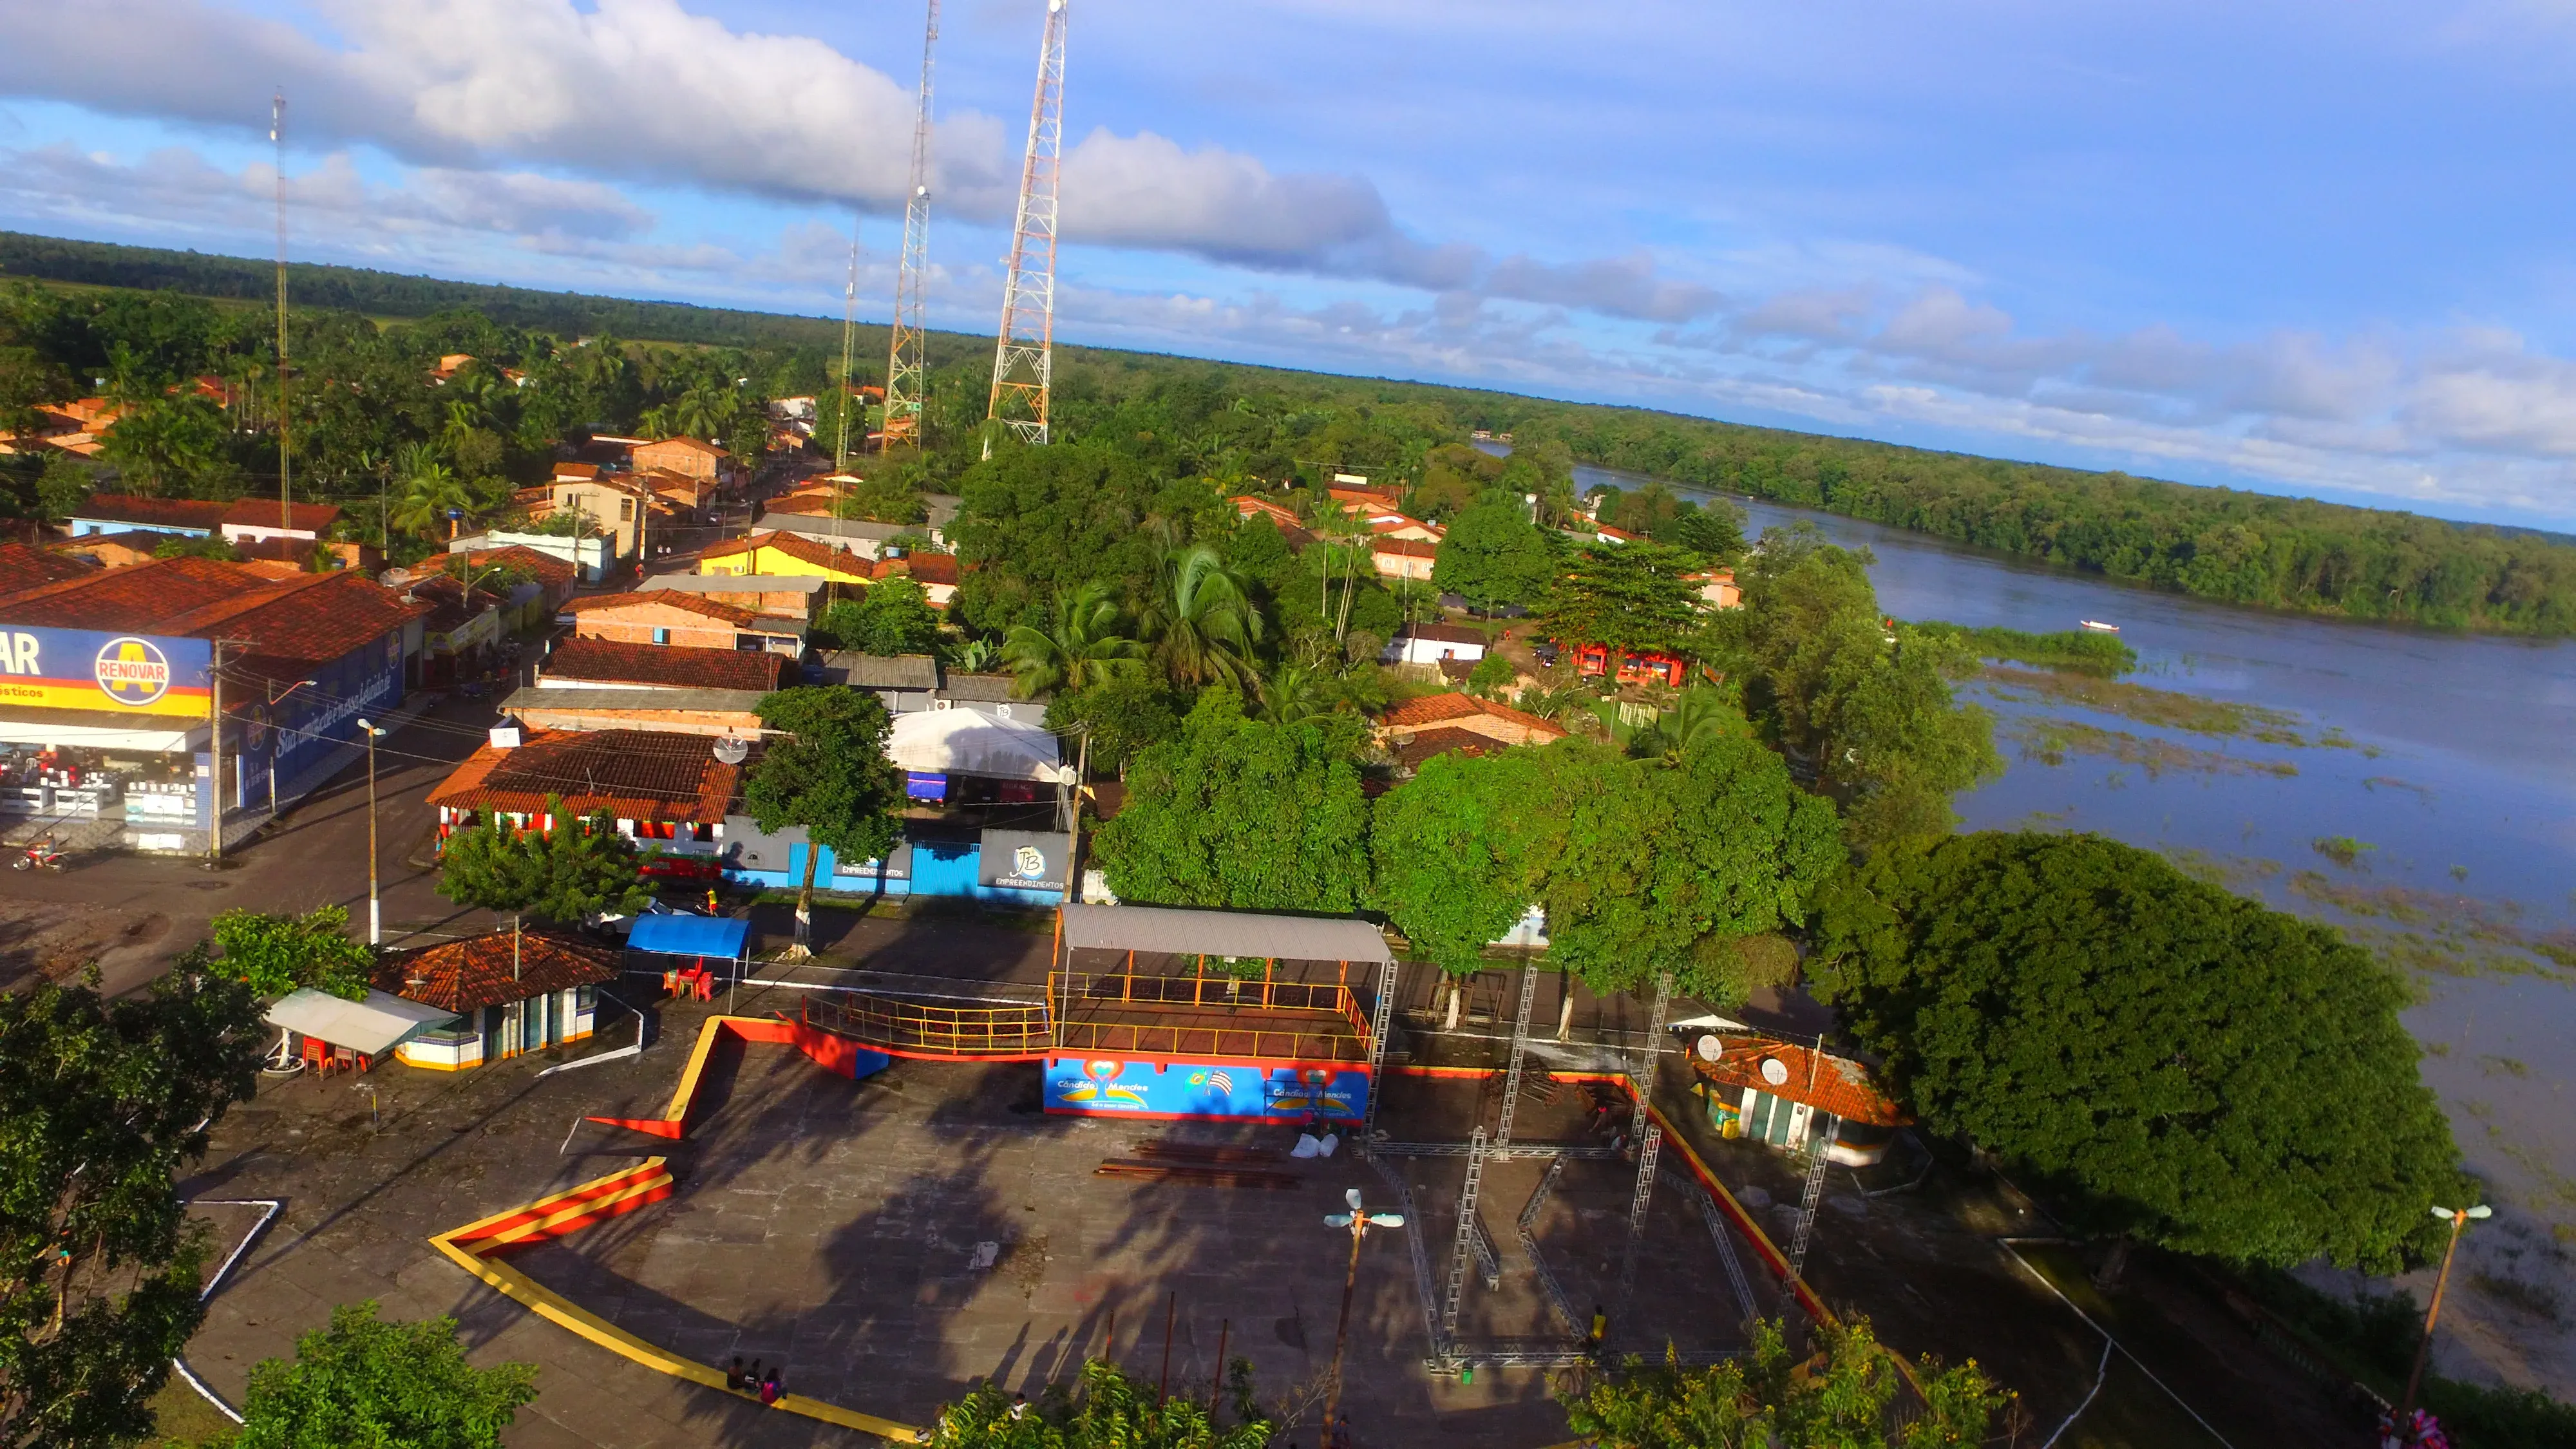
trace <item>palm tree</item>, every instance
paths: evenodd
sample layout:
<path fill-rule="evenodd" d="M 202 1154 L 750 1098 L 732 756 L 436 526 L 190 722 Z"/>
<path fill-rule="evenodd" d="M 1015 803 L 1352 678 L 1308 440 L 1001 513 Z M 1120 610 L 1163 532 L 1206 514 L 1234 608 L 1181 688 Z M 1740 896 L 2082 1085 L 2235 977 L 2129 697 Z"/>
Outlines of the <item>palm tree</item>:
<path fill-rule="evenodd" d="M 1283 661 L 1268 676 L 1257 681 L 1259 718 L 1276 725 L 1294 725 L 1326 713 L 1329 707 L 1317 687 L 1314 673 L 1302 665 Z"/>
<path fill-rule="evenodd" d="M 1174 684 L 1193 688 L 1221 681 L 1241 682 L 1251 667 L 1249 658 L 1266 631 L 1266 623 L 1243 581 L 1211 546 L 1200 544 L 1171 550 L 1165 556 L 1159 588 L 1139 612 L 1143 632 L 1154 641 L 1154 656 Z"/>
<path fill-rule="evenodd" d="M 460 513 L 471 508 L 474 501 L 471 491 L 447 466 L 421 450 L 407 448 L 401 490 L 392 507 L 391 519 L 407 532 L 424 537 L 433 537 L 436 524 L 452 510 Z"/>
<path fill-rule="evenodd" d="M 1053 690 L 1076 692 L 1113 678 L 1131 677 L 1142 671 L 1145 646 L 1120 632 L 1121 612 L 1105 582 L 1094 581 L 1056 599 L 1046 626 L 1016 625 L 1006 633 L 1001 656 L 1017 678 L 1013 691 L 1022 697 Z"/>

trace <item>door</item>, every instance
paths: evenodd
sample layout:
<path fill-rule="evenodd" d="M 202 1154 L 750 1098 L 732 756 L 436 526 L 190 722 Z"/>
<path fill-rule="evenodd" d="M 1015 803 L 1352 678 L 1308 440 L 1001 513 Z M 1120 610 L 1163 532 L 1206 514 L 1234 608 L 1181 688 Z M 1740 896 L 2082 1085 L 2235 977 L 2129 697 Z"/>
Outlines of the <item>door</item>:
<path fill-rule="evenodd" d="M 980 871 L 980 849 L 978 843 L 970 841 L 926 841 L 914 841 L 912 856 L 912 895 L 973 896 L 976 890 Z"/>

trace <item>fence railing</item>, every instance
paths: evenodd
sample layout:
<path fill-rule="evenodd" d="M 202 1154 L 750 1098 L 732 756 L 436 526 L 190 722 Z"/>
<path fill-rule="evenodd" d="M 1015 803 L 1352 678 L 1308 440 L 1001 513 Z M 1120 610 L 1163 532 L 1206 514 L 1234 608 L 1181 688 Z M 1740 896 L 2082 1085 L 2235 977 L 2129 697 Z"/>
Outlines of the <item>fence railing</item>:
<path fill-rule="evenodd" d="M 1219 975 L 1183 976 L 1057 972 L 1050 975 L 1050 1000 L 1057 1004 L 1057 1044 L 1066 1054 L 1139 1055 L 1183 1059 L 1226 1057 L 1291 1061 L 1367 1062 L 1369 1027 L 1351 990 L 1339 984 L 1264 981 Z M 1228 1013 L 1232 1019 L 1192 1021 L 1156 1020 L 1160 1013 L 1184 1011 Z"/>
<path fill-rule="evenodd" d="M 856 993 L 826 1000 L 809 993 L 802 1008 L 803 1024 L 842 1035 L 868 1045 L 908 1055 L 977 1058 L 1044 1055 L 1054 1048 L 1048 1009 L 1041 1003 L 1007 1003 L 986 1007 L 942 1006 Z"/>

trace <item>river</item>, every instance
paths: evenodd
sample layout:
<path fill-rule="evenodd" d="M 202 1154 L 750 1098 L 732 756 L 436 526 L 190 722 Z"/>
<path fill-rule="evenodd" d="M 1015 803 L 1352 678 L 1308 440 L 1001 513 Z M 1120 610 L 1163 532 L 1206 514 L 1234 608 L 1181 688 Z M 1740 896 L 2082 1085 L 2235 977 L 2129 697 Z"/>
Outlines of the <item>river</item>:
<path fill-rule="evenodd" d="M 2114 623 L 2142 661 L 2135 684 L 2295 714 L 2299 747 L 2165 728 L 1988 683 L 1962 691 L 1995 713 L 2005 773 L 1953 802 L 1969 828 L 2089 830 L 2168 854 L 2197 870 L 2411 959 L 2417 999 L 2404 1018 L 2425 1049 L 2424 1076 L 2446 1105 L 2470 1168 L 2489 1184 L 2501 1215 L 2462 1248 L 2470 1288 L 2445 1315 L 2444 1362 L 2470 1378 L 2502 1377 L 2576 1398 L 2576 1280 L 2567 1251 L 2576 1244 L 2576 974 L 2509 947 L 2516 942 L 2576 946 L 2576 642 L 2453 635 L 2247 609 L 2130 585 L 1854 520 L 1729 495 L 1749 516 L 1748 534 L 1805 520 L 1845 547 L 1870 549 L 1880 604 L 1893 616 L 2042 632 L 2072 629 L 2084 618 Z M 1577 467 L 1578 491 L 1605 484 L 1632 491 L 1650 480 L 1610 469 Z M 2127 758 L 2062 747 L 2071 735 Z M 1666 482 L 1678 495 L 1706 500 L 1708 491 Z"/>

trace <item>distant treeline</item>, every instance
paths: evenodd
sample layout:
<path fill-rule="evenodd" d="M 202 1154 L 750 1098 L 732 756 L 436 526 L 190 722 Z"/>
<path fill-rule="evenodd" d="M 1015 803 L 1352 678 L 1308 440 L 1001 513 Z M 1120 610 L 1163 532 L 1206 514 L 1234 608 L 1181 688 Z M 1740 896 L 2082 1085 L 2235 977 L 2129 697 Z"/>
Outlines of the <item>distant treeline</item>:
<path fill-rule="evenodd" d="M 2576 632 L 2576 549 L 2564 535 L 2452 523 L 2411 514 L 1723 423 L 1660 412 L 1510 398 L 1478 417 L 1479 426 L 1511 430 L 1521 445 L 1558 438 L 1587 461 L 1797 506 L 1813 508 L 2234 603 L 2444 627 L 2553 635 Z"/>
<path fill-rule="evenodd" d="M 1470 426 L 1512 432 L 1523 447 L 1555 439 L 1584 461 L 1822 510 L 2232 603 L 2442 627 L 2547 635 L 2576 634 L 2576 547 L 2563 535 L 2447 522 L 2408 514 L 1719 422 L 1646 410 L 1558 402 L 1429 384 L 1371 381 L 1360 388 L 1376 404 L 1443 416 L 1459 441 Z M 471 309 L 508 328 L 725 347 L 838 348 L 839 321 L 456 282 L 337 266 L 292 265 L 289 290 L 298 306 L 405 318 Z M 273 263 L 0 232 L 0 275 L 256 300 L 271 295 Z M 1071 404 L 1121 373 L 1240 377 L 1245 387 L 1276 386 L 1296 373 L 1102 349 L 1064 349 L 1058 403 Z M 953 332 L 930 339 L 934 368 L 974 366 L 991 343 Z M 882 360 L 886 330 L 863 328 L 859 356 Z M 952 402 L 980 407 L 980 384 Z"/>

